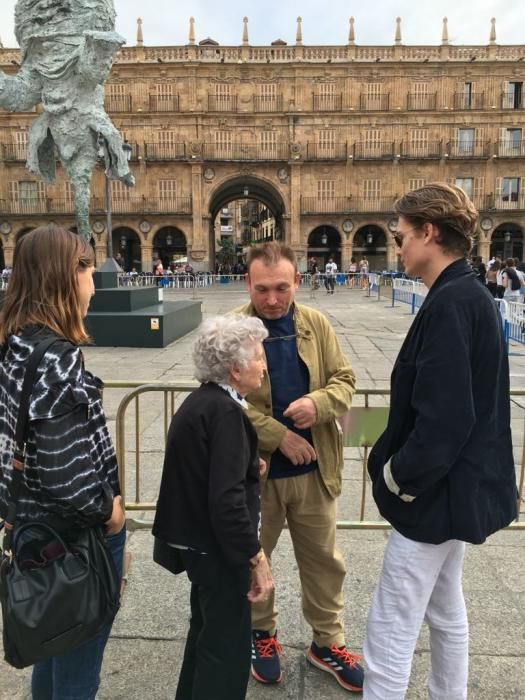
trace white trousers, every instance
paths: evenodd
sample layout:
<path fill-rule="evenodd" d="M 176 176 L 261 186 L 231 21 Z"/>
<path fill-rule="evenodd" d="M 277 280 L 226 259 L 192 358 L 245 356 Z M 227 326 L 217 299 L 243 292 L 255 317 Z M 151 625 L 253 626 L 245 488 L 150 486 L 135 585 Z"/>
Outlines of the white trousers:
<path fill-rule="evenodd" d="M 430 631 L 431 670 L 428 680 L 429 697 L 433 700 L 466 700 L 468 675 L 468 624 L 462 588 L 462 573 L 465 543 L 453 539 L 438 545 L 417 542 L 406 538 L 395 530 L 391 533 L 386 549 L 380 578 L 374 594 L 368 617 L 364 646 L 364 656 L 366 664 L 363 700 L 404 700 L 408 686 L 413 655 L 423 620 L 427 621 Z"/>

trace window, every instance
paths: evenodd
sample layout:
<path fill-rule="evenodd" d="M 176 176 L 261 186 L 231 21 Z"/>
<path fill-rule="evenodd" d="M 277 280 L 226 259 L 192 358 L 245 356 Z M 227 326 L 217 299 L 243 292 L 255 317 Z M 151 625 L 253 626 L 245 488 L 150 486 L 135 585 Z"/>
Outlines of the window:
<path fill-rule="evenodd" d="M 409 155 L 414 156 L 420 156 L 420 157 L 428 155 L 428 145 L 429 141 L 428 136 L 428 130 L 426 129 L 416 128 L 418 129 L 411 129 L 409 136 Z"/>
<path fill-rule="evenodd" d="M 277 139 L 276 141 L 277 133 L 274 131 L 262 131 L 260 135 L 260 144 L 262 152 L 267 155 L 275 155 L 277 148 Z"/>
<path fill-rule="evenodd" d="M 499 155 L 504 156 L 520 156 L 522 153 L 522 128 L 502 128 L 500 132 L 500 150 Z"/>
<path fill-rule="evenodd" d="M 504 107 L 514 109 L 518 109 L 523 107 L 523 82 L 519 81 L 511 81 L 507 83 L 507 87 L 504 93 Z"/>
<path fill-rule="evenodd" d="M 67 182 L 64 182 L 64 198 L 66 202 L 70 203 L 74 201 L 74 189 L 72 185 L 69 181 L 65 181 Z"/>
<path fill-rule="evenodd" d="M 409 108 L 417 110 L 420 109 L 427 109 L 429 105 L 428 87 L 428 83 L 424 82 L 417 82 L 412 84 L 412 91 L 411 98 L 409 104 Z"/>
<path fill-rule="evenodd" d="M 465 82 L 463 85 L 463 95 L 462 93 L 463 101 L 463 105 L 462 105 L 464 109 L 469 109 L 473 106 L 472 102 L 473 98 L 473 82 Z"/>
<path fill-rule="evenodd" d="M 13 135 L 13 139 L 14 155 L 17 160 L 25 160 L 27 156 L 28 131 L 16 131 Z"/>
<path fill-rule="evenodd" d="M 335 196 L 335 180 L 323 180 L 318 180 L 318 200 L 324 200 L 333 199 Z"/>
<path fill-rule="evenodd" d="M 220 111 L 221 110 L 229 110 L 231 105 L 231 85 L 227 83 L 217 83 L 214 87 L 215 108 Z"/>
<path fill-rule="evenodd" d="M 14 181 L 10 183 L 10 199 L 14 201 L 26 203 L 34 202 L 38 200 L 45 200 L 46 194 L 44 183 L 32 181 Z"/>
<path fill-rule="evenodd" d="M 411 191 L 418 189 L 422 187 L 426 184 L 426 180 L 423 178 L 410 178 L 408 181 L 408 190 Z"/>
<path fill-rule="evenodd" d="M 323 156 L 333 156 L 335 151 L 335 129 L 323 129 L 319 131 L 318 142 L 318 155 Z"/>
<path fill-rule="evenodd" d="M 177 188 L 177 181 L 173 179 L 163 179 L 158 181 L 158 192 L 160 200 L 173 200 L 176 198 Z"/>
<path fill-rule="evenodd" d="M 470 177 L 466 178 L 455 178 L 455 185 L 463 190 L 468 197 L 472 199 L 474 192 L 474 178 Z"/>
<path fill-rule="evenodd" d="M 501 196 L 501 200 L 504 202 L 518 202 L 519 196 L 520 186 L 519 177 L 502 177 Z"/>
<path fill-rule="evenodd" d="M 458 131 L 458 144 L 457 142 L 458 153 L 464 155 L 472 155 L 474 151 L 475 129 L 471 128 L 459 128 Z"/>
<path fill-rule="evenodd" d="M 363 195 L 364 199 L 370 200 L 379 198 L 381 194 L 381 181 L 378 179 L 365 179 L 363 182 Z"/>
<path fill-rule="evenodd" d="M 126 186 L 123 182 L 116 180 L 111 180 L 111 190 L 112 198 L 118 201 L 129 200 L 130 198 L 130 188 Z"/>
<path fill-rule="evenodd" d="M 217 155 L 224 157 L 231 156 L 233 148 L 232 139 L 232 132 L 223 130 L 215 131 L 215 143 Z"/>
<path fill-rule="evenodd" d="M 276 109 L 277 99 L 277 83 L 263 83 L 258 86 L 258 96 L 257 107 L 259 111 L 272 111 Z"/>
<path fill-rule="evenodd" d="M 381 96 L 382 83 L 366 83 L 365 98 L 365 109 L 372 110 L 382 110 L 381 101 L 382 103 Z"/>
<path fill-rule="evenodd" d="M 364 155 L 370 156 L 379 155 L 381 154 L 381 138 L 382 134 L 381 130 L 377 129 L 366 129 L 365 132 L 365 151 Z"/>

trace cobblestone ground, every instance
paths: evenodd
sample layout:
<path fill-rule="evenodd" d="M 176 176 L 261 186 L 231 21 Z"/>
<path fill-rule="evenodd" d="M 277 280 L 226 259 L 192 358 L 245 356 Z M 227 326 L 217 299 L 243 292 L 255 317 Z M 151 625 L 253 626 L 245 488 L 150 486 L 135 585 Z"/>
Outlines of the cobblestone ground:
<path fill-rule="evenodd" d="M 148 531 L 138 530 L 130 535 L 128 546 L 132 556 L 128 588 L 106 652 L 101 689 L 97 697 L 106 700 L 173 699 L 187 627 L 189 591 L 185 577 L 172 577 L 151 563 L 151 537 Z M 464 580 L 471 630 L 469 700 L 525 700 L 524 660 L 525 648 L 525 535 L 521 532 L 503 532 L 493 537 L 482 547 L 468 547 Z M 309 290 L 299 290 L 298 300 L 321 310 L 330 320 L 355 370 L 359 388 L 387 387 L 392 364 L 413 318 L 404 304 L 391 309 L 389 289 L 382 289 L 382 298 L 368 297 L 362 290 L 338 288 L 332 297 L 320 290 L 313 298 Z M 311 667 L 303 657 L 312 635 L 302 616 L 298 573 L 289 536 L 284 532 L 273 559 L 280 616 L 279 636 L 283 646 L 284 681 L 279 687 L 264 687 L 250 680 L 247 700 L 295 699 L 300 700 L 334 700 L 348 695 L 327 675 Z M 191 351 L 193 333 L 164 349 L 86 348 L 86 366 L 106 380 L 148 380 L 182 383 L 192 380 Z M 387 533 L 374 531 L 357 532 L 345 530 L 339 532 L 338 543 L 347 564 L 344 619 L 348 645 L 360 653 L 367 611 L 380 566 Z M 142 397 L 140 405 L 141 421 L 139 431 L 144 472 L 138 482 L 142 500 L 155 500 L 161 466 L 164 426 L 162 401 L 157 397 Z M 361 453 L 345 450 L 344 488 L 339 503 L 340 518 L 357 518 L 361 484 Z M 203 314 L 225 313 L 247 300 L 242 283 L 198 291 L 194 298 L 202 302 Z M 428 634 L 424 629 L 418 642 L 407 700 L 427 698 L 425 683 L 430 658 Z M 17 672 L 0 663 L 0 700 L 20 700 L 29 698 L 29 671 Z M 511 346 L 511 387 L 525 390 L 525 346 Z M 524 397 L 516 397 L 513 403 L 513 426 L 516 460 L 520 464 L 523 443 Z M 132 428 L 126 433 L 127 465 L 131 469 L 126 479 L 128 500 L 133 498 L 137 483 L 132 469 L 135 432 Z M 106 389 L 104 399 L 112 430 L 119 402 L 128 390 Z M 192 292 L 169 290 L 164 298 L 188 298 Z M 366 519 L 378 519 L 369 497 L 366 508 Z M 152 515 L 138 512 L 137 517 L 148 519 Z"/>

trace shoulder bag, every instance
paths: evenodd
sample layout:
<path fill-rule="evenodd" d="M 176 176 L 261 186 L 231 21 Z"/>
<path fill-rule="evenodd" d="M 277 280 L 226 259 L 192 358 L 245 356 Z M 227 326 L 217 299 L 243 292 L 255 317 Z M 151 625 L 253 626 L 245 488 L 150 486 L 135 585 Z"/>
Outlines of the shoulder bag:
<path fill-rule="evenodd" d="M 12 479 L 10 484 L 8 509 L 4 524 L 4 537 L 0 555 L 0 598 L 3 620 L 3 637 L 5 660 L 17 669 L 69 652 L 99 635 L 105 626 L 112 622 L 119 608 L 119 592 L 118 577 L 111 554 L 105 543 L 102 527 L 68 529 L 64 536 L 64 528 L 57 529 L 49 523 L 38 521 L 16 524 L 16 510 L 24 474 L 25 450 L 29 428 L 29 404 L 38 366 L 45 353 L 58 338 L 49 338 L 39 343 L 30 356 L 24 378 L 16 427 Z"/>

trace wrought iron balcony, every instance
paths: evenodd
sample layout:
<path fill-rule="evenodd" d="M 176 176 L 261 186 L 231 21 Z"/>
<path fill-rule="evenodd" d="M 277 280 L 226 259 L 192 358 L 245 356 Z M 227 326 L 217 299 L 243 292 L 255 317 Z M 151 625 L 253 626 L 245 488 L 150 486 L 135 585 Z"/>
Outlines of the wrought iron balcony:
<path fill-rule="evenodd" d="M 454 93 L 454 110 L 474 110 L 483 109 L 485 104 L 485 93 Z"/>
<path fill-rule="evenodd" d="M 525 142 L 522 137 L 520 140 L 516 140 L 506 139 L 498 141 L 496 144 L 495 154 L 501 158 L 521 158 L 525 157 Z"/>
<path fill-rule="evenodd" d="M 501 96 L 501 107 L 504 109 L 525 109 L 525 103 L 523 91 L 519 90 L 520 91 L 511 91 L 503 92 Z"/>
<path fill-rule="evenodd" d="M 301 196 L 301 214 L 305 215 L 326 214 L 348 213 L 352 211 L 352 197 L 335 197 L 327 198 L 309 197 Z"/>
<path fill-rule="evenodd" d="M 407 110 L 411 111 L 415 111 L 436 110 L 436 93 L 426 94 L 415 94 L 409 93 L 407 96 Z"/>
<path fill-rule="evenodd" d="M 464 140 L 454 140 L 447 143 L 445 156 L 452 159 L 465 159 L 488 158 L 490 155 L 490 142 L 485 142 L 482 140 Z"/>
<path fill-rule="evenodd" d="M 179 95 L 149 95 L 149 108 L 150 112 L 179 112 Z"/>
<path fill-rule="evenodd" d="M 213 112 L 237 112 L 237 95 L 208 95 L 208 111 Z"/>
<path fill-rule="evenodd" d="M 496 195 L 491 198 L 491 205 L 489 209 L 506 211 L 507 210 L 525 210 L 525 193 L 519 192 L 515 192 L 507 195 Z"/>
<path fill-rule="evenodd" d="M 393 160 L 394 156 L 394 142 L 381 142 L 373 143 L 361 142 L 353 144 L 353 156 L 354 160 Z"/>
<path fill-rule="evenodd" d="M 144 143 L 144 150 L 145 158 L 150 161 L 159 161 L 182 160 L 187 158 L 186 149 L 186 143 L 180 143 L 164 144 L 158 143 Z"/>
<path fill-rule="evenodd" d="M 312 143 L 308 142 L 306 145 L 306 151 L 305 160 L 346 160 L 348 156 L 347 142 L 341 143 L 326 144 Z"/>
<path fill-rule="evenodd" d="M 390 96 L 388 92 L 384 94 L 376 95 L 361 94 L 360 97 L 359 107 L 361 111 L 389 111 L 389 106 Z"/>
<path fill-rule="evenodd" d="M 422 159 L 439 159 L 442 157 L 443 149 L 442 141 L 420 143 L 410 142 L 401 142 L 399 153 L 401 158 L 406 159 L 413 159 L 417 160 Z"/>
<path fill-rule="evenodd" d="M 108 113 L 128 113 L 132 111 L 132 98 L 130 94 L 126 95 L 106 95 L 105 100 L 105 108 Z"/>
<path fill-rule="evenodd" d="M 338 93 L 340 94 L 326 95 L 313 94 L 313 111 L 341 111 L 342 107 L 342 93 Z"/>
<path fill-rule="evenodd" d="M 113 197 L 111 202 L 112 206 L 112 212 L 115 214 L 128 214 L 132 213 L 149 214 L 161 213 L 180 214 L 191 214 L 192 210 L 192 201 L 191 196 L 185 196 L 166 198 L 158 198 L 134 197 L 130 196 L 122 198 Z M 104 213 L 106 210 L 106 203 L 104 198 L 93 197 L 92 202 L 92 209 L 93 213 Z"/>
<path fill-rule="evenodd" d="M 253 96 L 253 108 L 255 112 L 281 112 L 282 110 L 283 100 L 282 95 L 274 95 L 265 96 L 263 95 Z"/>
<path fill-rule="evenodd" d="M 371 212 L 376 213 L 392 212 L 393 209 L 394 197 L 390 195 L 388 196 L 366 197 L 358 197 L 353 199 L 354 211 L 367 213 Z"/>
<path fill-rule="evenodd" d="M 2 157 L 4 161 L 25 162 L 27 158 L 27 144 L 2 144 L 1 147 Z"/>

